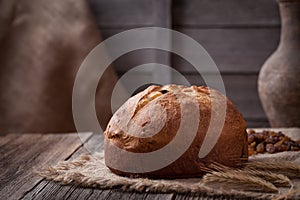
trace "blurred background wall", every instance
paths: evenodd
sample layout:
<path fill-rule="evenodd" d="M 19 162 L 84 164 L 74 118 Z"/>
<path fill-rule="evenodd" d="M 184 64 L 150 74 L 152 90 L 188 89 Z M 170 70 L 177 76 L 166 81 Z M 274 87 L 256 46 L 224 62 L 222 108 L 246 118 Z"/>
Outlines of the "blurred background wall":
<path fill-rule="evenodd" d="M 102 0 L 89 0 L 95 18 L 104 38 L 105 39 L 115 34 L 128 29 L 147 26 L 156 26 L 172 28 L 188 35 L 200 43 L 208 52 L 214 60 L 218 67 L 222 75 L 225 85 L 227 95 L 238 107 L 246 119 L 248 127 L 265 127 L 269 126 L 268 122 L 263 110 L 258 96 L 257 87 L 258 74 L 261 67 L 267 58 L 275 49 L 279 41 L 280 27 L 280 22 L 278 6 L 275 0 L 200 0 L 143 0 L 112 0 L 108 1 Z M 155 50 L 145 50 L 134 51 L 122 56 L 112 64 L 120 77 L 130 69 L 138 65 L 151 62 L 156 62 L 168 65 L 179 71 L 193 84 L 203 84 L 202 78 L 188 62 L 178 56 L 166 52 Z M 156 77 L 165 77 L 171 79 L 171 82 L 181 82 L 176 75 L 165 72 L 156 72 L 149 68 L 149 70 L 137 71 L 135 77 L 152 80 Z"/>

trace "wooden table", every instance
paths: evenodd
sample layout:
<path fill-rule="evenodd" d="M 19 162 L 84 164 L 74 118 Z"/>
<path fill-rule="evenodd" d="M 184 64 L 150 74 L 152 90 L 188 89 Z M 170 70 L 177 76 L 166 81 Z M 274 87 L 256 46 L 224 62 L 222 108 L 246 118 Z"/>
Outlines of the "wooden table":
<path fill-rule="evenodd" d="M 36 173 L 47 166 L 54 165 L 60 161 L 73 159 L 83 153 L 88 152 L 82 143 L 89 145 L 91 151 L 95 151 L 103 147 L 103 140 L 102 136 L 96 135 L 89 133 L 81 133 L 82 142 L 77 133 L 66 134 L 8 134 L 0 137 L 0 152 L 1 156 L 0 167 L 0 200 L 13 199 L 86 199 L 148 199 L 172 199 L 182 196 L 174 194 L 151 194 L 145 193 L 123 192 L 118 189 L 108 190 L 104 190 L 85 188 L 74 186 L 62 186 L 57 183 L 45 180 Z"/>
<path fill-rule="evenodd" d="M 73 159 L 83 153 L 88 152 L 83 144 L 88 145 L 91 152 L 98 151 L 103 148 L 103 136 L 90 133 L 81 133 L 79 138 L 77 133 L 67 134 L 8 134 L 0 137 L 0 152 L 1 156 L 0 167 L 0 200 L 13 199 L 101 199 L 144 199 L 148 200 L 153 199 L 203 199 L 203 197 L 192 194 L 178 194 L 174 193 L 168 194 L 139 193 L 133 192 L 124 192 L 118 189 L 104 190 L 78 187 L 74 185 L 61 186 L 57 183 L 45 180 L 36 173 L 47 166 L 54 165 L 60 161 Z M 205 199 L 213 199 L 206 196 Z"/>

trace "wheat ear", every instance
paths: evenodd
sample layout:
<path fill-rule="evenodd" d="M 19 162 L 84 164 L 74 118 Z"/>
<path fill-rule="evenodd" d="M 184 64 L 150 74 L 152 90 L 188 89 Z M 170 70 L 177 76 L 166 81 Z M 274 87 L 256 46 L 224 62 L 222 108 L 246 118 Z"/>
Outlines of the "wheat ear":
<path fill-rule="evenodd" d="M 218 171 L 214 171 L 208 174 L 207 174 L 203 177 L 204 183 L 224 183 L 228 186 L 229 184 L 231 188 L 240 189 L 251 191 L 272 192 L 278 192 L 278 189 L 271 183 L 259 177 L 248 174 L 241 174 L 240 172 L 236 171 L 228 171 L 224 172 Z"/>
<path fill-rule="evenodd" d="M 255 161 L 251 162 L 248 162 L 246 165 L 245 169 L 253 169 L 258 170 L 269 171 L 277 173 L 282 174 L 291 178 L 299 178 L 300 176 L 300 166 L 291 162 L 287 161 L 270 161 L 266 162 L 260 161 Z"/>
<path fill-rule="evenodd" d="M 206 172 L 210 173 L 213 171 L 226 172 L 231 171 L 235 171 L 235 172 L 240 174 L 241 175 L 249 175 L 258 177 L 270 182 L 276 186 L 286 187 L 291 186 L 292 186 L 292 183 L 290 179 L 286 176 L 282 174 L 277 174 L 270 171 L 266 171 L 262 169 L 255 169 L 249 168 L 241 169 L 237 169 L 226 166 L 219 163 L 214 162 L 209 165 L 209 168 L 206 169 Z"/>
<path fill-rule="evenodd" d="M 262 177 L 265 180 L 270 182 L 276 186 L 287 187 L 292 186 L 292 183 L 290 179 L 286 176 L 282 174 L 278 174 L 268 171 L 263 171 L 255 169 L 246 169 L 244 170 L 239 170 L 241 174 L 247 174 L 258 177 Z"/>

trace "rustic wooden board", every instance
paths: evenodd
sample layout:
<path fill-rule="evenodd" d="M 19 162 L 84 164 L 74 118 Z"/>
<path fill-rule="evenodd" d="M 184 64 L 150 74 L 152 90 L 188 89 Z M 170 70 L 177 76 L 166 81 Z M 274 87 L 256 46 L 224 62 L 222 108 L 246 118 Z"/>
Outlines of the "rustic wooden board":
<path fill-rule="evenodd" d="M 276 1 L 262 0 L 253 1 L 249 0 L 239 1 L 234 0 L 220 1 L 198 0 L 191 0 L 187 1 L 181 0 L 172 1 L 172 17 L 173 25 L 178 26 L 206 27 L 210 27 L 255 26 L 279 26 L 280 22 L 278 6 Z M 101 0 L 89 0 L 93 12 L 97 22 L 101 28 L 115 28 L 126 27 L 149 26 L 155 25 L 155 17 L 158 16 L 155 4 L 155 0 L 148 1 L 130 0 L 113 0 L 109 1 Z M 168 18 L 161 18 L 162 22 Z"/>
<path fill-rule="evenodd" d="M 135 200 L 144 199 L 148 200 L 161 199 L 172 199 L 175 194 L 154 194 L 130 192 L 123 192 L 119 189 L 107 190 L 101 190 L 97 189 L 85 188 L 74 186 L 62 186 L 54 182 L 43 180 L 23 197 L 22 199 L 41 199 L 41 198 L 50 200 L 51 199 L 79 199 L 77 200 L 84 199 L 112 199 L 110 200 L 119 199 L 137 199 Z M 83 146 L 77 150 L 70 156 L 69 161 L 77 157 L 83 153 L 92 153 L 103 150 L 103 135 L 94 135 L 88 139 L 85 143 L 85 147 Z"/>
<path fill-rule="evenodd" d="M 238 28 L 230 29 L 206 29 L 184 28 L 177 29 L 177 30 L 191 37 L 202 45 L 211 56 L 222 73 L 247 74 L 258 73 L 264 62 L 277 47 L 279 40 L 279 35 L 280 31 L 279 28 L 252 28 L 242 29 Z M 174 68 L 182 72 L 195 72 L 194 68 L 189 63 L 177 56 L 173 56 L 172 64 Z M 192 52 L 189 47 L 185 47 L 183 43 L 182 47 L 187 53 L 196 54 L 199 52 Z"/>
<path fill-rule="evenodd" d="M 43 180 L 31 191 L 26 194 L 22 199 L 38 199 L 42 198 L 47 199 L 61 199 L 64 197 L 68 196 L 68 198 L 77 199 L 81 199 L 86 197 L 90 198 L 105 194 L 102 190 L 92 189 L 94 190 L 75 187 L 76 186 L 62 187 L 56 183 Z M 72 153 L 67 160 L 71 160 L 75 158 L 84 153 L 93 153 L 97 151 L 101 151 L 103 148 L 103 135 L 93 134 L 89 139 L 85 141 L 84 145 L 77 149 L 74 149 Z M 79 133 L 81 138 L 85 137 L 86 133 Z M 63 160 L 65 159 L 60 159 Z"/>
<path fill-rule="evenodd" d="M 121 56 L 113 62 L 113 66 L 119 74 L 119 72 L 126 72 L 132 68 L 139 65 L 147 63 L 160 63 L 168 65 L 170 65 L 169 54 L 168 52 L 152 49 L 141 49 L 143 50 L 138 50 L 130 52 L 127 53 Z M 112 36 L 128 29 L 124 28 L 126 29 L 101 29 L 101 31 L 103 39 L 106 39 Z M 109 49 L 107 49 L 108 54 L 109 56 Z M 157 41 L 153 41 L 154 44 Z"/>
<path fill-rule="evenodd" d="M 208 29 L 186 28 L 178 28 L 177 30 L 189 36 L 198 42 L 203 46 L 213 59 L 222 73 L 249 74 L 258 73 L 264 62 L 277 47 L 279 41 L 280 29 L 278 28 L 252 28 L 242 29 L 238 28 L 230 29 Z M 156 62 L 167 64 L 169 63 L 157 59 L 157 55 L 165 56 L 169 53 L 163 51 L 147 49 L 134 51 L 124 55 L 115 61 L 113 65 L 117 72 L 123 72 L 128 70 L 133 67 L 145 63 Z M 180 72 L 193 73 L 195 72 L 195 68 L 182 58 L 176 55 L 172 55 L 172 59 L 171 66 L 180 71 Z M 128 29 L 102 29 L 101 31 L 104 39 Z M 199 52 L 192 52 L 189 47 L 182 44 L 182 49 L 188 53 L 196 54 Z"/>
<path fill-rule="evenodd" d="M 9 142 L 0 146 L 1 151 L 0 174 L 1 179 L 0 190 L 0 199 L 18 199 L 31 189 L 43 179 L 35 173 L 46 166 L 52 165 L 59 161 L 67 158 L 78 148 L 83 144 L 80 141 L 77 134 L 9 134 L 5 136 L 0 136 L 2 141 L 9 141 Z M 82 138 L 84 143 L 92 134 L 87 134 Z"/>
<path fill-rule="evenodd" d="M 111 28 L 130 27 L 149 26 L 154 26 L 155 6 L 153 0 L 149 1 L 131 0 L 112 0 L 108 1 L 102 0 L 89 0 L 89 2 L 97 23 L 101 28 Z"/>
<path fill-rule="evenodd" d="M 158 200 L 162 199 L 167 200 L 171 200 L 175 199 L 176 195 L 175 193 L 169 194 L 160 194 L 158 195 L 156 194 L 151 193 L 147 195 L 145 199 L 146 200 Z"/>
<path fill-rule="evenodd" d="M 172 9 L 173 21 L 175 25 L 184 26 L 206 26 L 220 26 L 224 27 L 229 26 L 278 26 L 280 23 L 278 7 L 276 0 L 255 0 L 257 1 L 247 0 L 240 1 L 234 0 L 219 1 L 203 0 L 174 0 Z"/>

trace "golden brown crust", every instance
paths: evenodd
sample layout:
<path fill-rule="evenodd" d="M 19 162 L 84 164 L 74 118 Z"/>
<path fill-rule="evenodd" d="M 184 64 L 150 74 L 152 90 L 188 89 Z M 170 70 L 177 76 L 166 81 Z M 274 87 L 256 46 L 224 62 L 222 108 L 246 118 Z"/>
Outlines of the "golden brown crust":
<path fill-rule="evenodd" d="M 106 145 L 105 146 L 105 157 L 110 159 L 113 157 L 117 160 L 119 155 L 113 155 L 111 145 L 115 145 L 127 151 L 139 153 L 145 153 L 154 151 L 160 149 L 172 141 L 176 134 L 180 125 L 181 115 L 180 105 L 177 98 L 181 98 L 184 102 L 195 98 L 199 104 L 200 118 L 197 134 L 190 147 L 173 163 L 159 170 L 151 172 L 137 174 L 120 171 L 108 165 L 108 166 L 114 173 L 127 176 L 133 176 L 157 178 L 174 178 L 199 176 L 203 175 L 202 167 L 207 163 L 216 162 L 230 166 L 236 166 L 247 160 L 248 154 L 247 149 L 247 143 L 246 124 L 241 114 L 230 100 L 216 91 L 203 86 L 199 87 L 195 86 L 189 87 L 173 85 L 168 85 L 164 86 L 151 86 L 142 92 L 131 98 L 116 112 L 110 121 L 105 132 Z M 201 159 L 197 156 L 208 129 L 210 123 L 212 110 L 211 99 L 213 97 L 217 107 L 223 105 L 220 103 L 222 98 L 226 98 L 227 107 L 224 126 L 220 137 L 211 152 L 205 157 Z M 157 129 L 157 127 L 151 127 L 150 123 L 162 128 L 156 133 L 154 133 L 149 137 L 140 138 L 145 134 Z M 142 130 L 132 125 L 136 123 L 143 127 Z M 132 160 L 131 162 L 138 164 L 138 161 Z M 159 109 L 161 105 L 163 109 Z M 161 120 L 165 117 L 166 120 Z"/>

